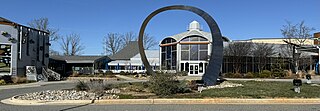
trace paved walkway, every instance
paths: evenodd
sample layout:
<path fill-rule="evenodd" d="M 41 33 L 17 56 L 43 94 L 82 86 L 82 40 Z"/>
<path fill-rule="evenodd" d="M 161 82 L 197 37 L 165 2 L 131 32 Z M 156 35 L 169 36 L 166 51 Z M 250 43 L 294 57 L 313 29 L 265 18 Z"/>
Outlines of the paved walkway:
<path fill-rule="evenodd" d="M 141 80 L 130 77 L 121 75 L 115 75 L 116 77 L 127 80 L 128 81 L 141 81 Z"/>
<path fill-rule="evenodd" d="M 75 81 L 57 81 L 47 82 L 43 82 L 39 81 L 41 82 L 28 83 L 24 84 L 9 85 L 4 85 L 0 86 L 0 90 L 9 89 L 24 88 L 33 87 L 37 87 L 50 84 L 54 84 L 67 83 L 72 83 Z"/>
<path fill-rule="evenodd" d="M 235 81 L 271 81 L 286 82 L 291 82 L 294 80 L 292 79 L 277 79 L 261 78 L 225 78 L 226 80 Z M 183 77 L 178 77 L 179 80 L 201 80 L 202 78 L 203 77 L 195 76 L 181 76 Z M 320 76 L 313 76 L 311 80 L 314 83 L 320 83 Z M 308 80 L 306 79 L 302 79 L 303 82 L 305 82 Z"/>

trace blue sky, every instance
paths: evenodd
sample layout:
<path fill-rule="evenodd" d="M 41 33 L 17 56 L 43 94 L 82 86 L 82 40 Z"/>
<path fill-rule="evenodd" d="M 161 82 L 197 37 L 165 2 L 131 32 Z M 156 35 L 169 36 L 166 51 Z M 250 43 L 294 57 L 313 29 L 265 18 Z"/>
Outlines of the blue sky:
<path fill-rule="evenodd" d="M 300 22 L 304 20 L 307 26 L 316 28 L 316 32 L 320 31 L 320 0 L 1 0 L 1 4 L 0 15 L 3 17 L 15 22 L 26 25 L 30 20 L 42 17 L 48 17 L 51 27 L 59 29 L 59 34 L 64 35 L 72 33 L 79 33 L 85 48 L 82 55 L 95 55 L 103 53 L 102 42 L 103 37 L 108 33 L 123 33 L 131 31 L 137 33 L 144 19 L 153 11 L 164 6 L 175 5 L 188 5 L 200 8 L 210 14 L 217 22 L 223 35 L 228 37 L 232 40 L 240 40 L 253 38 L 278 37 L 282 37 L 280 30 L 281 27 L 286 24 L 286 20 L 296 23 Z M 186 31 L 188 25 L 191 21 L 195 20 L 199 21 L 205 31 L 209 31 L 207 26 L 203 19 L 192 13 L 184 11 L 168 11 L 159 14 L 149 22 L 146 32 L 155 37 L 158 41 L 166 36 L 175 34 Z M 53 43 L 52 47 L 57 50 L 61 50 L 58 43 Z"/>

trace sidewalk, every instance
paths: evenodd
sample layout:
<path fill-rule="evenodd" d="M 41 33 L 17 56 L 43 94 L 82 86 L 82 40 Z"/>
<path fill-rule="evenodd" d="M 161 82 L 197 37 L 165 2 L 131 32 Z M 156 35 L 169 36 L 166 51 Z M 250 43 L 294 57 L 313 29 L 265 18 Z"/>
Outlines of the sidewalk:
<path fill-rule="evenodd" d="M 141 80 L 129 77 L 121 75 L 115 75 L 116 77 L 127 80 L 128 81 L 141 81 Z"/>
<path fill-rule="evenodd" d="M 32 87 L 38 87 L 44 85 L 51 84 L 66 83 L 71 83 L 74 81 L 57 81 L 45 82 L 39 81 L 41 82 L 27 83 L 23 84 L 11 85 L 4 85 L 0 86 L 0 90 L 9 89 L 23 88 Z"/>
<path fill-rule="evenodd" d="M 291 82 L 294 80 L 292 79 L 277 79 L 261 78 L 225 78 L 226 80 L 233 81 L 268 81 L 283 82 Z M 183 77 L 178 77 L 178 80 L 200 80 L 203 78 L 199 76 L 181 76 Z M 320 83 L 320 76 L 313 76 L 311 80 L 312 83 Z M 302 82 L 306 82 L 308 80 L 306 79 L 302 79 Z"/>
<path fill-rule="evenodd" d="M 123 104 L 320 104 L 320 99 L 318 98 L 307 98 L 309 99 L 303 98 L 284 98 L 264 99 L 248 99 L 228 98 L 218 98 L 198 99 L 147 99 L 116 99 L 96 100 L 95 101 L 89 100 L 70 100 L 50 101 L 29 100 L 18 100 L 13 97 L 3 100 L 1 100 L 2 103 L 14 105 L 78 105 L 85 104 L 102 105 Z"/>

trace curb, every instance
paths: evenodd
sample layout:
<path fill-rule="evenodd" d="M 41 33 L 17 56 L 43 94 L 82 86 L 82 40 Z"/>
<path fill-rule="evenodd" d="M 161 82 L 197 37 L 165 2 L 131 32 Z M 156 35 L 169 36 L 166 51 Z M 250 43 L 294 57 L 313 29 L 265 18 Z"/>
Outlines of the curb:
<path fill-rule="evenodd" d="M 300 99 L 277 98 L 273 99 L 245 99 L 225 98 L 220 98 L 200 99 L 117 99 L 99 100 L 95 100 L 93 104 L 91 100 L 70 100 L 50 101 L 30 100 L 19 100 L 15 98 L 15 95 L 14 97 L 3 100 L 1 100 L 2 103 L 14 105 L 68 105 L 89 104 L 107 105 L 118 104 L 320 104 L 320 98 Z"/>

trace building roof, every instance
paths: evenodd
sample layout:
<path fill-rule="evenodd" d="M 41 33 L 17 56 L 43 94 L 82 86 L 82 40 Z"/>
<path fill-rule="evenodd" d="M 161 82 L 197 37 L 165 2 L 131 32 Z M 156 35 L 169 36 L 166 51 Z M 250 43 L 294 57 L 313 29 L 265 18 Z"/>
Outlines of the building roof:
<path fill-rule="evenodd" d="M 146 57 L 149 58 L 159 58 L 159 52 L 160 54 L 159 50 L 145 50 Z M 133 57 L 131 58 L 139 58 L 140 60 L 141 57 L 139 53 L 137 54 Z"/>
<path fill-rule="evenodd" d="M 137 54 L 139 53 L 138 42 L 136 41 L 130 41 L 125 47 L 115 54 L 109 57 L 113 60 L 130 60 L 130 58 L 131 58 Z"/>
<path fill-rule="evenodd" d="M 200 24 L 196 21 L 194 21 L 189 24 L 189 28 L 188 31 L 177 34 L 175 35 L 165 37 L 168 38 L 172 38 L 176 40 L 177 41 L 179 41 L 186 37 L 193 36 L 199 36 L 207 38 L 210 42 L 212 42 L 212 38 L 211 33 L 202 31 L 200 27 Z M 227 42 L 231 41 L 228 38 L 223 36 L 223 41 Z"/>
<path fill-rule="evenodd" d="M 248 42 L 259 43 L 263 43 L 278 44 L 287 44 L 282 40 L 288 40 L 287 38 L 279 37 L 273 37 L 275 38 L 269 37 L 271 38 L 255 38 L 243 40 L 232 40 L 235 42 Z M 314 44 L 314 40 L 310 38 L 306 38 L 308 39 L 300 39 L 300 41 L 303 40 L 305 40 L 304 44 L 308 45 L 312 45 Z M 292 41 L 291 42 L 298 44 L 300 42 L 296 40 L 299 40 L 294 38 L 290 40 Z"/>
<path fill-rule="evenodd" d="M 33 30 L 40 31 L 46 33 L 50 33 L 48 31 L 42 30 L 41 30 L 34 28 L 22 25 L 15 22 L 13 22 L 5 18 L 1 17 L 0 18 L 0 24 L 8 25 L 17 26 L 17 25 L 20 26 L 27 27 Z"/>
<path fill-rule="evenodd" d="M 15 23 L 11 21 L 2 17 L 0 17 L 0 22 L 13 23 Z"/>
<path fill-rule="evenodd" d="M 54 56 L 50 56 L 50 60 L 51 59 L 57 60 L 64 61 L 67 63 L 93 63 L 97 60 L 101 59 L 105 59 L 109 60 L 111 59 L 107 56 L 62 56 L 52 55 Z"/>
<path fill-rule="evenodd" d="M 118 65 L 116 64 L 123 65 L 130 65 L 128 64 L 134 65 L 138 65 L 142 66 L 143 64 L 140 57 L 141 57 L 139 53 L 136 54 L 136 55 L 127 60 L 117 60 L 109 62 L 108 65 Z M 159 66 L 160 62 L 159 61 L 159 50 L 145 50 L 146 56 L 147 57 L 150 64 L 151 65 L 155 65 Z"/>

